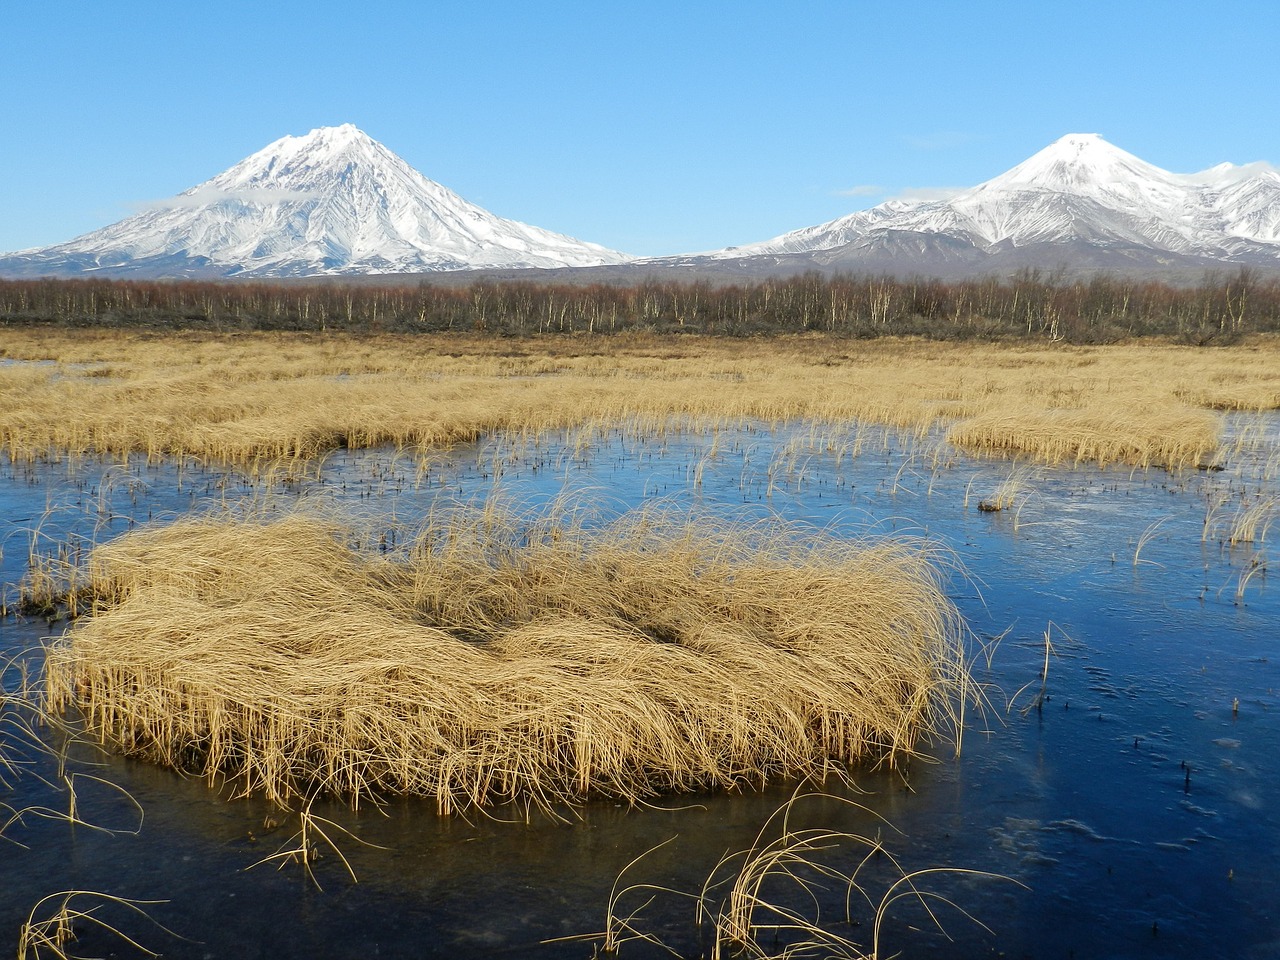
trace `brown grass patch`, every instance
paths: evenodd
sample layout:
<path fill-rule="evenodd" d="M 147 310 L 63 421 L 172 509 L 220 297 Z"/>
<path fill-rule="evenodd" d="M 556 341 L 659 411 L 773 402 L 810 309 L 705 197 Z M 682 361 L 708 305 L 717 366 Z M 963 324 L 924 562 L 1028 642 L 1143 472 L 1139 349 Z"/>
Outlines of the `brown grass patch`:
<path fill-rule="evenodd" d="M 1216 418 L 1205 411 L 1176 409 L 1168 410 L 1125 411 L 1059 410 L 986 413 L 955 424 L 947 433 L 947 440 L 958 447 L 979 453 L 1030 456 L 1047 464 L 1093 463 L 1103 466 L 1122 464 L 1141 467 L 1157 466 L 1179 469 L 1212 463 L 1219 445 L 1220 425 Z"/>
<path fill-rule="evenodd" d="M 954 440 L 972 452 L 1056 462 L 1094 462 L 1181 466 L 1217 437 L 1217 421 L 1206 409 L 1275 409 L 1280 402 L 1280 341 L 1260 338 L 1246 346 L 1209 350 L 1158 344 L 1130 344 L 1095 348 L 888 341 L 852 342 L 800 336 L 754 341 L 628 336 L 507 342 L 457 337 L 360 337 L 270 334 L 154 336 L 150 334 L 15 329 L 7 332 L 2 355 L 17 360 L 53 360 L 51 365 L 0 364 L 0 446 L 16 459 L 89 454 L 196 457 L 207 462 L 245 466 L 281 458 L 316 458 L 331 449 L 389 444 L 421 451 L 504 430 L 532 433 L 594 425 L 634 424 L 646 432 L 663 425 L 811 419 L 830 423 L 867 422 L 922 432 L 950 427 Z"/>
<path fill-rule="evenodd" d="M 224 775 L 282 802 L 318 788 L 354 798 L 391 792 L 434 796 L 441 810 L 513 800 L 544 806 L 601 794 L 636 801 L 656 794 L 712 788 L 735 789 L 779 777 L 824 775 L 861 761 L 896 759 L 915 750 L 922 736 L 958 733 L 953 711 L 968 686 L 956 612 L 942 591 L 935 557 L 918 542 L 853 544 L 781 531 L 690 523 L 647 510 L 595 530 L 564 515 L 535 523 L 491 509 L 437 516 L 402 558 L 391 559 L 352 548 L 353 530 L 333 520 L 297 515 L 271 520 L 200 519 L 133 533 L 94 550 L 79 588 L 93 595 L 94 609 L 48 650 L 45 683 L 51 710 L 78 708 L 90 733 L 136 756 L 213 778 Z"/>

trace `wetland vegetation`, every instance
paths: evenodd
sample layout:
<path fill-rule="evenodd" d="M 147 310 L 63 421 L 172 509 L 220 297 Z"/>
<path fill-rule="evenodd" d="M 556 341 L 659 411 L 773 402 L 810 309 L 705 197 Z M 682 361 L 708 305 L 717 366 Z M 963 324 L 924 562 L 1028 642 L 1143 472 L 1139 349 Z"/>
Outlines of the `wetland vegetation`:
<path fill-rule="evenodd" d="M 130 753 L 288 804 L 317 791 L 357 800 L 406 793 L 434 798 L 441 813 L 514 801 L 543 808 L 602 796 L 634 803 L 677 792 L 752 787 L 780 778 L 815 777 L 877 757 L 890 764 L 911 754 L 921 733 L 954 729 L 943 719 L 966 679 L 958 625 L 924 549 L 897 542 L 869 546 L 640 512 L 593 530 L 554 512 L 527 523 L 490 504 L 482 512 L 432 516 L 394 558 L 353 548 L 357 534 L 322 518 L 297 515 L 263 521 L 209 517 L 131 533 L 90 553 L 80 602 L 90 608 L 65 643 L 50 647 L 45 676 L 47 703 L 55 712 L 80 711 L 89 734 Z"/>
<path fill-rule="evenodd" d="M 70 329 L 55 325 L 6 329 L 0 366 L 4 577 L 3 840 L 26 843 L 0 914 L 33 956 L 100 948 L 113 927 L 166 950 L 229 955 L 249 937 L 265 955 L 403 955 L 587 957 L 594 944 L 635 956 L 692 955 L 886 956 L 908 943 L 939 949 L 928 907 L 942 913 L 953 956 L 1059 955 L 1036 937 L 1051 924 L 1077 953 L 1115 944 L 1127 955 L 1201 955 L 1226 926 L 1256 952 L 1280 934 L 1265 905 L 1278 890 L 1265 865 L 1276 852 L 1275 597 L 1267 582 L 1268 541 L 1280 511 L 1280 344 L 1260 335 L 1214 350 L 1177 343 L 949 342 L 798 335 L 759 340 L 637 334 L 500 339 L 485 336 Z M 234 920 L 190 891 L 212 884 L 220 897 L 277 897 L 298 923 L 291 942 L 251 912 Z M 202 869 L 154 866 L 178 844 L 198 850 Z M 1202 894 L 1161 882 L 1183 870 L 1213 885 Z M 121 847 L 138 866 L 103 872 Z M 299 863 L 297 873 L 239 869 Z M 1098 909 L 1089 888 L 1117 899 Z"/>

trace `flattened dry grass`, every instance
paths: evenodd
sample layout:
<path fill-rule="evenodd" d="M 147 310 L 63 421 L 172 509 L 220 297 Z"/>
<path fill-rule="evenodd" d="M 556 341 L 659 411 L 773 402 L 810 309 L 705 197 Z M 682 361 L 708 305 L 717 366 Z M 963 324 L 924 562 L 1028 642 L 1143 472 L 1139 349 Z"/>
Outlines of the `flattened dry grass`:
<path fill-rule="evenodd" d="M 304 514 L 274 519 L 199 519 L 135 532 L 94 550 L 80 588 L 94 597 L 94 609 L 48 650 L 44 687 L 50 710 L 78 709 L 90 733 L 136 756 L 212 778 L 223 776 L 284 803 L 318 788 L 353 798 L 403 792 L 435 797 L 441 812 L 511 800 L 545 807 L 601 794 L 631 801 L 676 791 L 740 788 L 781 776 L 823 776 L 862 761 L 894 761 L 916 750 L 922 737 L 958 735 L 954 712 L 968 685 L 957 614 L 941 589 L 938 561 L 923 544 L 901 541 L 857 545 L 774 530 L 695 524 L 647 510 L 593 530 L 565 515 L 533 524 L 489 507 L 485 512 L 452 511 L 429 522 L 406 555 L 393 558 L 356 550 L 348 525 Z"/>
<path fill-rule="evenodd" d="M 812 420 L 831 423 L 866 422 L 919 431 L 950 428 L 953 440 L 972 452 L 1045 461 L 1183 466 L 1219 434 L 1213 410 L 1270 410 L 1280 407 L 1280 341 L 1260 337 L 1244 346 L 1209 350 L 1155 343 L 1086 347 L 938 343 L 900 340 L 853 342 L 805 336 L 746 341 L 638 336 L 504 341 L 457 337 L 363 337 L 269 334 L 216 335 L 8 329 L 0 357 L 54 363 L 0 363 L 0 447 L 16 459 L 95 453 L 195 457 L 211 463 L 247 466 L 279 458 L 315 458 L 334 448 L 390 444 L 422 451 L 504 430 L 533 434 L 568 428 L 633 424 L 647 431 L 672 423 Z"/>

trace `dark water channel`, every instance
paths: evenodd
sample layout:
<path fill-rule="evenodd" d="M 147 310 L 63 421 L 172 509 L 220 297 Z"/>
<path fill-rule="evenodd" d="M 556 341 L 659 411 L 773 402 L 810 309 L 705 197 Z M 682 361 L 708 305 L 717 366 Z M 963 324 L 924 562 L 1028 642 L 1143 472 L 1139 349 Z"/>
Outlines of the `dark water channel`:
<path fill-rule="evenodd" d="M 567 492 L 610 516 L 651 498 L 745 520 L 773 516 L 842 536 L 924 536 L 957 558 L 950 592 L 972 631 L 975 676 L 986 685 L 988 705 L 969 709 L 959 757 L 946 743 L 904 770 L 856 772 L 856 791 L 827 784 L 840 797 L 797 800 L 794 823 L 879 837 L 904 871 L 956 868 L 920 876 L 945 933 L 909 898 L 887 911 L 880 955 L 979 957 L 1280 957 L 1280 593 L 1274 568 L 1280 517 L 1265 540 L 1229 545 L 1231 523 L 1247 506 L 1280 493 L 1280 418 L 1235 420 L 1221 473 L 1030 468 L 1019 508 L 992 513 L 977 508 L 1017 468 L 963 457 L 934 439 L 816 425 L 651 436 L 577 435 L 535 445 L 497 438 L 438 459 L 424 475 L 413 458 L 388 451 L 335 454 L 316 475 L 277 485 L 274 500 L 330 500 L 370 524 L 410 524 L 440 497 L 478 500 L 495 493 L 536 509 Z M 313 808 L 360 839 L 337 838 L 359 881 L 353 884 L 333 854 L 314 865 L 321 890 L 294 863 L 251 865 L 285 845 L 297 822 L 259 799 L 234 799 L 202 782 L 73 746 L 65 772 L 74 777 L 80 818 L 111 833 L 28 812 L 0 837 L 0 942 L 12 949 L 29 911 L 45 895 L 78 888 L 149 902 L 145 912 L 185 940 L 116 905 L 99 914 L 153 950 L 175 957 L 591 957 L 592 942 L 547 940 L 601 931 L 614 878 L 632 859 L 675 836 L 626 872 L 627 880 L 696 895 L 723 855 L 745 849 L 796 785 L 776 784 L 756 794 L 680 797 L 646 810 L 592 802 L 556 820 L 510 811 L 441 819 L 432 803 L 401 799 L 353 812 L 338 803 Z M 30 541 L 105 540 L 131 527 L 265 494 L 260 483 L 198 467 L 140 463 L 15 465 L 0 463 L 0 580 L 11 585 L 23 577 Z M 1 771 L 0 802 L 11 808 L 68 809 L 56 763 L 28 748 L 9 713 L 0 747 L 29 765 Z M 637 923 L 681 955 L 697 956 L 710 945 L 690 899 L 671 892 L 635 892 L 619 904 Z M 8 615 L 0 620 L 0 652 L 38 668 L 41 643 L 68 624 Z M 845 890 L 816 893 L 823 921 L 870 947 L 871 915 L 863 908 L 861 927 L 843 924 Z M 859 874 L 874 902 L 898 876 L 888 856 L 876 856 Z M 126 946 L 83 926 L 82 955 L 134 955 Z M 825 856 L 851 870 L 868 851 L 853 843 Z M 622 956 L 669 956 L 651 943 L 630 942 Z M 1053 648 L 1039 708 L 1046 630 Z"/>

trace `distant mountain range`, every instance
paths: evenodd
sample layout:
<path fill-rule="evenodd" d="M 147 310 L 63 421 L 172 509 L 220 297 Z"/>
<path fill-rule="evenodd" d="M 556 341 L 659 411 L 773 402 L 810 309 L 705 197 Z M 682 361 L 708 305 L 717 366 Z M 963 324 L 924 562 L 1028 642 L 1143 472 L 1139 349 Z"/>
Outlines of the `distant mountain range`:
<path fill-rule="evenodd" d="M 1096 134 L 1070 134 L 999 176 L 943 200 L 912 202 L 891 201 L 823 224 L 787 233 L 764 242 L 697 255 L 662 259 L 662 263 L 703 266 L 715 260 L 753 266 L 757 272 L 809 269 L 956 275 L 1005 272 L 1023 267 L 1064 268 L 1069 272 L 1173 270 L 1232 265 L 1280 268 L 1280 170 L 1264 162 L 1240 166 L 1224 163 L 1197 174 L 1183 175 L 1167 172 L 1111 145 Z"/>
<path fill-rule="evenodd" d="M 64 244 L 0 255 L 0 276 L 237 277 L 350 276 L 480 271 L 493 276 L 546 270 L 618 280 L 646 275 L 705 277 L 756 276 L 813 270 L 950 277 L 1005 273 L 1028 266 L 1066 272 L 1169 273 L 1241 266 L 1280 270 L 1280 170 L 1266 163 L 1222 164 L 1188 176 L 1161 170 L 1091 134 L 1068 134 L 1002 175 L 941 201 L 891 202 L 762 242 L 705 253 L 641 259 L 493 215 L 421 175 L 384 146 L 349 124 L 282 139 L 170 201 Z"/>

